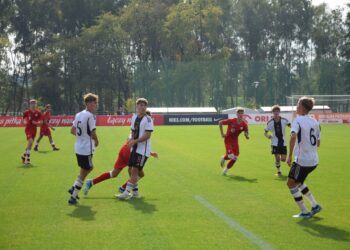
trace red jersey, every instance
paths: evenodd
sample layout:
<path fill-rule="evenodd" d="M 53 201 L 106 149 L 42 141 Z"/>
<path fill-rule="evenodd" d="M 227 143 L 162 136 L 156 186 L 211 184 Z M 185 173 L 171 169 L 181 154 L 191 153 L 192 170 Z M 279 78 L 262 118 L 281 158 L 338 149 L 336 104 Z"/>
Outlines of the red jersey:
<path fill-rule="evenodd" d="M 41 127 L 47 128 L 48 126 L 49 128 L 49 122 L 51 118 L 51 115 L 49 111 L 46 111 L 42 113 L 42 117 L 43 123 Z"/>
<path fill-rule="evenodd" d="M 126 142 L 121 148 L 119 152 L 119 156 L 123 158 L 124 159 L 129 159 L 131 153 L 131 149 L 128 146 Z"/>
<path fill-rule="evenodd" d="M 223 126 L 224 125 L 227 125 L 227 130 L 225 138 L 225 143 L 228 142 L 228 143 L 233 142 L 238 143 L 238 139 L 239 135 L 243 132 L 248 132 L 248 127 L 247 123 L 243 120 L 240 122 L 238 122 L 237 118 L 232 118 L 234 119 L 227 119 L 222 121 Z"/>
<path fill-rule="evenodd" d="M 35 128 L 38 126 L 34 124 L 33 125 L 33 121 L 37 122 L 41 120 L 42 120 L 42 114 L 39 110 L 35 110 L 27 109 L 23 114 L 23 119 L 26 120 L 27 124 L 26 123 L 26 128 Z"/>

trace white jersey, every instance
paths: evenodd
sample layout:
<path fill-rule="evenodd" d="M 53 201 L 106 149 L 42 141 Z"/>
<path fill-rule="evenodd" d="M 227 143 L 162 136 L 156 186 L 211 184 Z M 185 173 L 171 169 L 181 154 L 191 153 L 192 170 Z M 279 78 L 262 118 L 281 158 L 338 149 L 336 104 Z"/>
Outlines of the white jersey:
<path fill-rule="evenodd" d="M 317 150 L 317 143 L 320 138 L 320 126 L 318 122 L 313 118 L 307 115 L 303 115 L 297 117 L 292 124 L 291 133 L 297 133 L 297 141 L 294 148 L 295 162 L 301 166 L 306 167 L 313 167 L 319 164 L 319 160 Z"/>
<path fill-rule="evenodd" d="M 265 129 L 265 132 L 267 132 L 271 131 L 272 135 L 271 142 L 272 146 L 280 147 L 287 146 L 286 135 L 286 127 L 290 125 L 289 121 L 285 118 L 281 117 L 281 119 L 277 122 L 273 119 L 269 120 Z"/>
<path fill-rule="evenodd" d="M 84 110 L 78 113 L 77 113 L 73 122 L 73 127 L 77 128 L 76 129 L 76 137 L 75 150 L 76 154 L 83 155 L 92 155 L 94 152 L 95 148 L 95 144 L 92 138 L 91 137 L 91 132 L 96 129 L 96 117 L 90 112 L 86 110 Z"/>
<path fill-rule="evenodd" d="M 137 139 L 142 137 L 146 132 L 153 132 L 153 121 L 151 117 L 147 115 L 144 116 L 140 118 L 136 115 L 133 115 L 131 125 L 131 127 L 133 139 Z M 149 157 L 151 152 L 151 139 L 149 139 L 145 141 L 134 145 L 133 150 L 136 150 L 136 154 L 137 153 L 144 156 Z"/>

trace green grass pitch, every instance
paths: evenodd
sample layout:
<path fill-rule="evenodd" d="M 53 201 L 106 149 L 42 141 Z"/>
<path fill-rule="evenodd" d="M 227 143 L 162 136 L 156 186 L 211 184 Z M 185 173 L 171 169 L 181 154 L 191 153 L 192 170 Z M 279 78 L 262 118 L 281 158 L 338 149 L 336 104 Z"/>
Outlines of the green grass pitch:
<path fill-rule="evenodd" d="M 14 128 L 0 128 L 1 142 L 0 147 L 0 249 L 256 249 L 260 247 L 238 231 L 233 229 L 195 198 L 198 194 L 228 217 L 276 249 L 350 249 L 350 127 L 345 125 L 323 125 L 320 153 L 320 164 L 317 170 L 310 175 L 307 184 L 324 210 L 314 218 L 307 220 L 291 218 L 298 210 L 285 184 L 289 167 L 282 165 L 283 178 L 275 177 L 274 161 L 270 151 L 269 141 L 263 137 L 263 126 L 250 126 L 251 139 L 240 138 L 241 156 L 227 177 L 222 176 L 219 161 L 224 149 L 218 126 L 168 126 L 156 127 L 153 137 L 153 150 L 159 153 L 160 159 L 149 159 L 145 169 L 146 176 L 140 183 L 140 192 L 143 198 L 120 202 L 114 198 L 117 187 L 127 179 L 126 171 L 119 177 L 94 186 L 86 198 L 82 197 L 78 206 L 67 205 L 69 196 L 67 190 L 72 184 L 78 173 L 74 151 L 74 137 L 69 134 L 69 128 L 58 128 L 53 134 L 56 143 L 62 150 L 58 152 L 52 152 L 46 137 L 42 140 L 39 152 L 32 152 L 32 167 L 24 167 L 19 160 L 25 145 L 24 129 Z M 97 176 L 103 171 L 112 169 L 118 151 L 128 134 L 128 127 L 106 127 L 97 129 L 100 140 L 100 144 L 94 157 L 95 168 L 89 177 Z"/>

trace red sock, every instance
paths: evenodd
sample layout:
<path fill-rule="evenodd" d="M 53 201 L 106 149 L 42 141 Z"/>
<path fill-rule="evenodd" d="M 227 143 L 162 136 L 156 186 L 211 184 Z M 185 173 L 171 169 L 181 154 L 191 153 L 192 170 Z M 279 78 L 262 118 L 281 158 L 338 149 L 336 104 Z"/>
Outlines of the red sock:
<path fill-rule="evenodd" d="M 92 180 L 94 181 L 92 181 L 94 185 L 99 183 L 100 182 L 104 181 L 111 178 L 110 176 L 110 172 L 106 172 L 97 177 Z"/>
<path fill-rule="evenodd" d="M 229 160 L 228 155 L 225 155 L 224 158 L 224 160 Z"/>
<path fill-rule="evenodd" d="M 230 160 L 227 165 L 227 168 L 230 169 L 231 169 L 236 161 L 237 160 Z"/>
<path fill-rule="evenodd" d="M 127 185 L 127 183 L 130 181 L 128 180 L 122 185 L 122 189 L 123 187 L 125 189 Z"/>

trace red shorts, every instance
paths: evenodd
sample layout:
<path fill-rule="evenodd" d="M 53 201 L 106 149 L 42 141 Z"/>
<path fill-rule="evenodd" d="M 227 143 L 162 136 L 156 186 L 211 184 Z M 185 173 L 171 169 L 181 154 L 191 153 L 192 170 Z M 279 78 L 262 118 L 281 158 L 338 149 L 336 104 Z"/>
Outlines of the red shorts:
<path fill-rule="evenodd" d="M 130 149 L 124 144 L 120 150 L 118 156 L 117 160 L 116 161 L 114 167 L 116 169 L 122 169 L 128 166 L 128 163 L 129 159 L 131 152 L 130 154 Z"/>
<path fill-rule="evenodd" d="M 225 143 L 226 152 L 226 156 L 227 156 L 231 154 L 232 154 L 238 157 L 239 155 L 239 145 L 237 144 L 233 144 Z"/>
<path fill-rule="evenodd" d="M 35 127 L 30 128 L 26 127 L 25 130 L 25 132 L 27 140 L 33 139 L 34 140 L 36 136 L 37 130 L 37 128 Z"/>
<path fill-rule="evenodd" d="M 42 126 L 40 129 L 40 135 L 43 136 L 51 136 L 51 131 L 49 127 L 47 126 Z"/>

